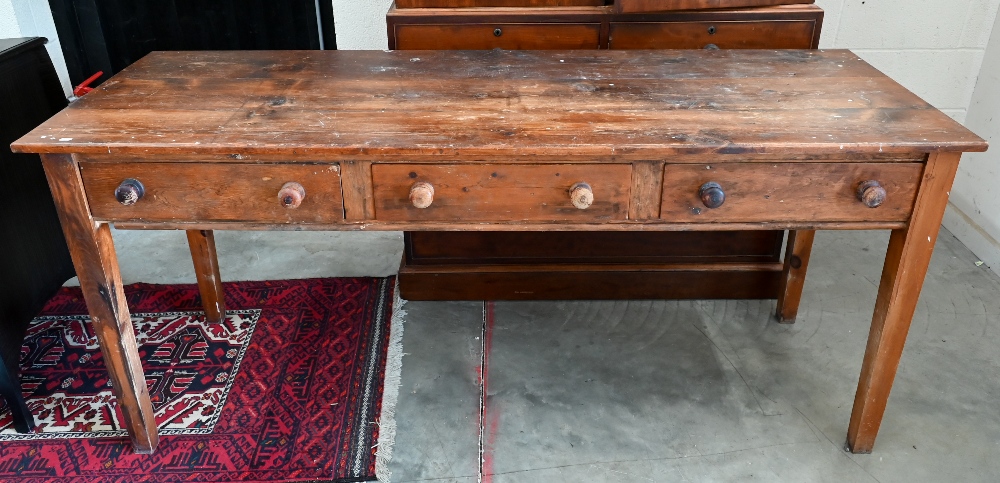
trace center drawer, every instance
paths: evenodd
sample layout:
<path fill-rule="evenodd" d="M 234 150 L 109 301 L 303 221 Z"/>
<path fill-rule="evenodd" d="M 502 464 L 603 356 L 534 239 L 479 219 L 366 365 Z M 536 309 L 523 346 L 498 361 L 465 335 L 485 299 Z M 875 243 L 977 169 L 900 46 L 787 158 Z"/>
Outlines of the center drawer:
<path fill-rule="evenodd" d="M 376 218 L 381 221 L 439 221 L 456 222 L 543 221 L 593 222 L 627 219 L 631 179 L 631 165 L 487 165 L 465 164 L 430 165 L 375 164 L 372 168 Z M 591 193 L 591 204 L 583 209 L 574 205 L 573 196 Z"/>
<path fill-rule="evenodd" d="M 274 164 L 154 162 L 116 163 L 83 161 L 79 164 L 92 214 L 97 219 L 111 221 L 151 221 L 155 222 L 190 221 L 289 223 L 332 223 L 344 220 L 340 169 L 338 164 L 281 163 Z M 122 203 L 117 192 L 121 186 L 135 198 Z M 134 184 L 129 187 L 127 180 L 136 180 L 141 186 L 141 195 Z M 286 196 L 279 200 L 279 193 Z"/>

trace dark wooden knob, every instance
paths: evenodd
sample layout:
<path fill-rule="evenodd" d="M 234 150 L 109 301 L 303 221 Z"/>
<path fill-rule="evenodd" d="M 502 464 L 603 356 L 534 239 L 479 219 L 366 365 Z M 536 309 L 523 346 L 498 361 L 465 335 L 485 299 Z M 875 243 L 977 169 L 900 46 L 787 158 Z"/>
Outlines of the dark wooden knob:
<path fill-rule="evenodd" d="M 869 180 L 861 183 L 857 190 L 857 197 L 864 205 L 870 208 L 876 208 L 880 206 L 885 202 L 887 195 L 885 188 L 876 180 Z"/>
<path fill-rule="evenodd" d="M 711 209 L 719 208 L 724 204 L 726 197 L 724 190 L 718 182 L 708 182 L 701 186 L 699 190 L 699 196 L 705 206 Z"/>
<path fill-rule="evenodd" d="M 582 210 L 588 208 L 593 204 L 594 196 L 591 186 L 587 183 L 583 182 L 579 182 L 572 186 L 570 192 L 570 197 L 572 202 L 575 207 Z"/>
<path fill-rule="evenodd" d="M 290 209 L 294 209 L 299 207 L 305 199 L 306 193 L 304 187 L 300 184 L 296 182 L 286 182 L 279 191 L 278 196 L 279 203 L 286 208 Z"/>
<path fill-rule="evenodd" d="M 499 37 L 502 36 L 502 32 L 503 33 L 501 28 L 496 28 L 493 32 L 493 33 L 495 37 Z"/>
<path fill-rule="evenodd" d="M 114 194 L 117 201 L 123 205 L 128 206 L 136 204 L 144 195 L 144 186 L 139 180 L 132 178 L 128 178 L 123 181 L 116 189 Z"/>
<path fill-rule="evenodd" d="M 413 184 L 410 190 L 409 198 L 414 207 L 421 209 L 429 208 L 433 203 L 434 189 L 430 183 L 424 182 L 418 182 Z"/>
<path fill-rule="evenodd" d="M 708 27 L 708 34 L 711 35 L 715 35 L 717 32 L 717 30 L 716 26 L 712 26 Z"/>

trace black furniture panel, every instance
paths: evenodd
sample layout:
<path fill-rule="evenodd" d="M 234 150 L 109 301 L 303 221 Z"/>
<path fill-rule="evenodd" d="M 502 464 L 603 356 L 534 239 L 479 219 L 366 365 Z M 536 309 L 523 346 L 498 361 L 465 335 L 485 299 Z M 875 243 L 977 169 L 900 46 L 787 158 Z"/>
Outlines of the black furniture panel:
<path fill-rule="evenodd" d="M 67 105 L 60 82 L 44 47 L 46 40 L 42 38 L 27 39 L 0 39 L 0 161 L 0 192 L 4 193 L 0 208 L 0 264 L 0 357 L 3 363 L 0 369 L 0 391 L 13 413 L 16 428 L 23 433 L 33 428 L 33 420 L 25 407 L 19 384 L 19 354 L 27 325 L 59 287 L 75 274 L 39 157 L 32 154 L 13 154 L 9 145 Z"/>
<path fill-rule="evenodd" d="M 154 50 L 312 50 L 321 48 L 336 49 L 332 5 L 329 0 L 147 0 L 49 0 L 72 82 L 75 86 L 98 71 L 104 71 L 102 81 Z"/>

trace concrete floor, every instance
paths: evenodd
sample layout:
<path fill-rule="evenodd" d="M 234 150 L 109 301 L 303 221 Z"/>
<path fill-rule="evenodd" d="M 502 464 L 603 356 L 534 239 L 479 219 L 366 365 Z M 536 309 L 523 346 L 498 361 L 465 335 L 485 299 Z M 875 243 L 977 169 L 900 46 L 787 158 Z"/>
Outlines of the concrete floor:
<path fill-rule="evenodd" d="M 798 323 L 782 327 L 771 320 L 774 301 L 454 302 L 408 302 L 403 361 L 392 482 L 544 482 L 745 481 L 1000 481 L 1000 280 L 949 233 L 942 230 L 873 455 L 850 455 L 843 448 L 888 234 L 883 232 L 822 232 L 818 235 Z M 402 248 L 399 233 L 219 233 L 217 237 L 224 280 L 352 275 L 386 275 L 395 271 Z M 182 232 L 118 232 L 116 239 L 126 282 L 180 283 L 194 281 Z M 488 333 L 485 405 L 480 375 Z"/>

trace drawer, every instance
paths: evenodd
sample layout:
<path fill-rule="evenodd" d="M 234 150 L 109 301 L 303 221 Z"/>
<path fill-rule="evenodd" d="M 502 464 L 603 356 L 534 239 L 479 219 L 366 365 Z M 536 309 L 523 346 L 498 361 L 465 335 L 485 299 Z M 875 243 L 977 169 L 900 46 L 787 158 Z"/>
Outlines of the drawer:
<path fill-rule="evenodd" d="M 423 165 L 375 164 L 372 168 L 376 218 L 381 221 L 442 221 L 453 222 L 540 221 L 596 222 L 627 219 L 631 171 L 631 165 L 473 165 L 469 164 Z M 576 208 L 571 199 L 571 190 L 580 183 L 587 183 L 593 195 L 593 203 L 585 209 Z M 418 209 L 410 199 L 412 188 L 419 183 L 429 184 L 433 190 L 429 207 Z"/>
<path fill-rule="evenodd" d="M 396 48 L 400 50 L 485 50 L 497 48 L 510 50 L 529 49 L 595 49 L 599 47 L 600 23 L 477 23 L 475 24 L 429 24 L 395 25 Z"/>
<path fill-rule="evenodd" d="M 395 8 L 399 9 L 414 8 L 464 8 L 487 7 L 560 7 L 583 6 L 604 6 L 604 0 L 395 0 Z"/>
<path fill-rule="evenodd" d="M 911 212 L 923 170 L 922 163 L 742 163 L 709 165 L 667 165 L 664 174 L 661 219 L 673 222 L 707 223 L 718 222 L 812 222 L 907 221 Z M 885 193 L 884 203 L 871 209 L 860 201 L 858 195 L 859 185 L 870 180 L 877 181 Z M 718 208 L 708 208 L 700 195 L 701 187 L 710 182 L 716 182 L 726 197 Z"/>
<path fill-rule="evenodd" d="M 610 26 L 610 49 L 701 49 L 711 45 L 724 49 L 806 49 L 815 48 L 814 39 L 815 22 L 810 20 L 767 20 L 761 21 L 683 22 L 612 22 Z"/>
<path fill-rule="evenodd" d="M 99 220 L 120 221 L 194 221 L 296 223 L 332 223 L 344 220 L 340 170 L 338 165 L 297 163 L 279 164 L 137 162 L 133 163 L 81 162 L 81 173 L 93 216 Z M 142 183 L 144 194 L 133 205 L 125 206 L 116 199 L 116 190 L 129 177 Z M 279 191 L 289 182 L 300 183 L 305 195 L 297 207 L 287 209 L 279 200 Z"/>

